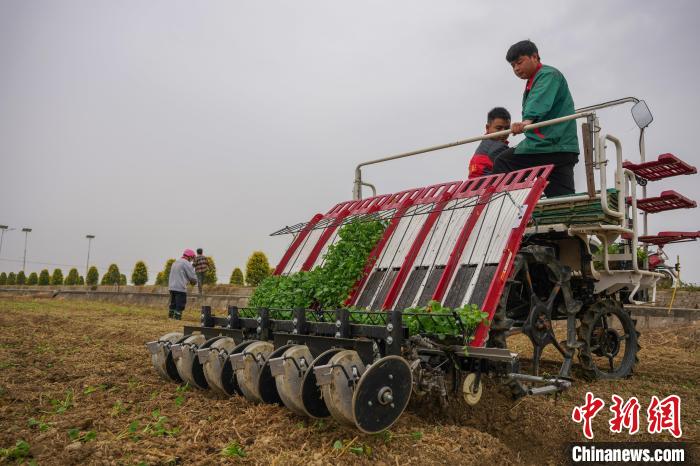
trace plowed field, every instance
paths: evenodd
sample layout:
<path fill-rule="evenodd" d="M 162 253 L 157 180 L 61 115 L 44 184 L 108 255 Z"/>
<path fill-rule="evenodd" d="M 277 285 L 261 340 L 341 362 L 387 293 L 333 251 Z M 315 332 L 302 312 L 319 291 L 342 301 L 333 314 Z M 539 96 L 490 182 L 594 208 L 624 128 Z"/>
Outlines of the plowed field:
<path fill-rule="evenodd" d="M 184 389 L 158 379 L 143 343 L 168 332 L 181 330 L 181 324 L 166 319 L 166 310 L 140 309 L 93 302 L 60 301 L 47 299 L 0 299 L 0 448 L 6 448 L 0 461 L 34 461 L 39 464 L 216 464 L 220 463 L 275 464 L 559 464 L 565 462 L 565 443 L 583 440 L 580 426 L 571 420 L 572 407 L 582 404 L 587 390 L 606 401 L 606 407 L 593 421 L 596 441 L 673 441 L 669 433 L 646 434 L 646 410 L 650 397 L 677 394 L 682 398 L 683 440 L 697 443 L 700 439 L 700 326 L 696 324 L 649 331 L 641 336 L 640 362 L 632 378 L 621 381 L 576 382 L 574 387 L 558 398 L 528 397 L 514 402 L 495 382 L 487 381 L 481 403 L 474 408 L 454 403 L 446 413 L 430 400 L 414 401 L 392 430 L 380 435 L 365 435 L 329 420 L 313 421 L 299 417 L 277 405 L 255 405 L 242 398 L 216 399 L 210 393 Z M 608 432 L 610 396 L 615 393 L 625 398 L 637 396 L 642 406 L 640 433 L 633 436 Z M 195 323 L 195 312 L 187 310 L 185 320 Z M 526 348 L 521 339 L 515 346 Z"/>

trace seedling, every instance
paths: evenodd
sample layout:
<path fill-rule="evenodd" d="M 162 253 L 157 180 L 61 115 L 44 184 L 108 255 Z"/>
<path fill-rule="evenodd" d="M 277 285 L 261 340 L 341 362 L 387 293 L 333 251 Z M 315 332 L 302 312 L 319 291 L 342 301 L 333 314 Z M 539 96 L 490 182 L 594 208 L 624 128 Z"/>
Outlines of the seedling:
<path fill-rule="evenodd" d="M 147 424 L 143 430 L 144 433 L 150 434 L 153 436 L 158 436 L 162 437 L 169 436 L 176 436 L 179 432 L 179 428 L 175 427 L 176 428 L 169 429 L 165 426 L 168 419 L 166 416 L 161 416 L 159 410 L 155 410 L 151 413 L 152 421 Z"/>
<path fill-rule="evenodd" d="M 73 404 L 72 402 L 73 398 L 73 389 L 67 389 L 65 397 L 63 400 L 51 399 L 50 402 L 54 409 L 53 414 L 61 414 L 70 408 Z"/>
<path fill-rule="evenodd" d="M 0 448 L 0 458 L 4 458 L 8 460 L 20 460 L 26 458 L 30 455 L 30 445 L 26 441 L 22 440 L 18 440 L 14 447 L 8 448 Z"/>
<path fill-rule="evenodd" d="M 229 457 L 245 457 L 246 453 L 242 447 L 235 441 L 230 443 L 224 448 L 223 448 L 221 452 L 222 456 Z"/>
<path fill-rule="evenodd" d="M 30 418 L 28 421 L 28 426 L 32 428 L 36 428 L 40 431 L 42 432 L 47 431 L 51 427 L 49 424 L 42 421 L 39 421 L 34 418 Z"/>

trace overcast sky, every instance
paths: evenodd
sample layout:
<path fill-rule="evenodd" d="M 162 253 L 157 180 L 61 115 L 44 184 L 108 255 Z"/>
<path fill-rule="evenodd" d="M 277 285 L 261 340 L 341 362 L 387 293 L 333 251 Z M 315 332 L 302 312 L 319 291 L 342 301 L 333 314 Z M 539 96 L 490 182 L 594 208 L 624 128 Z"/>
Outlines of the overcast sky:
<path fill-rule="evenodd" d="M 24 240 L 21 228 L 30 226 L 27 272 L 77 265 L 84 274 L 88 234 L 96 235 L 90 260 L 103 272 L 114 261 L 129 276 L 136 260 L 146 260 L 152 280 L 168 257 L 178 257 L 185 247 L 203 247 L 216 261 L 220 281 L 227 282 L 233 266 L 243 267 L 252 250 L 264 250 L 275 265 L 290 238 L 267 236 L 275 229 L 302 221 L 351 197 L 354 166 L 361 161 L 469 137 L 483 132 L 485 113 L 500 104 L 519 117 L 523 82 L 515 77 L 504 57 L 509 45 L 527 37 L 538 45 L 543 61 L 563 71 L 578 107 L 630 95 L 646 99 L 655 118 L 647 133 L 648 158 L 668 151 L 700 166 L 697 138 L 698 85 L 699 3 L 694 1 L 547 2 L 307 1 L 0 1 L 0 223 L 18 229 L 5 234 L 0 271 L 20 271 Z M 466 177 L 467 162 L 476 146 L 462 147 L 365 169 L 364 176 L 383 193 Z M 626 107 L 599 113 L 604 131 L 622 137 L 626 159 L 637 159 L 637 130 Z M 659 213 L 651 218 L 649 230 L 700 230 L 700 210 Z M 668 255 L 681 254 L 684 280 L 700 283 L 699 243 L 667 246 Z M 691 198 L 700 199 L 700 176 L 686 176 L 649 184 L 650 195 L 671 188 Z M 577 190 L 585 190 L 582 164 L 577 165 Z"/>

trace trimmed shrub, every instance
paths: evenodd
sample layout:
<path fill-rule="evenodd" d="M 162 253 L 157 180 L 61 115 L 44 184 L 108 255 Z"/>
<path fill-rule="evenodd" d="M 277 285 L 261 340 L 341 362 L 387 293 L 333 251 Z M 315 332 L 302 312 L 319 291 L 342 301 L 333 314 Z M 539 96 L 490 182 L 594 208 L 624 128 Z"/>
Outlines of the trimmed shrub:
<path fill-rule="evenodd" d="M 216 268 L 215 263 L 212 257 L 206 257 L 208 264 L 208 269 L 204 277 L 204 284 L 211 285 L 215 285 L 218 281 L 216 272 Z"/>
<path fill-rule="evenodd" d="M 95 266 L 91 266 L 88 271 L 86 279 L 86 284 L 90 286 L 94 286 L 98 284 L 99 280 L 99 274 L 97 269 Z"/>
<path fill-rule="evenodd" d="M 81 275 L 79 276 L 78 285 L 85 285 L 85 280 L 83 276 Z"/>
<path fill-rule="evenodd" d="M 234 268 L 231 275 L 229 283 L 233 285 L 237 285 L 241 286 L 244 285 L 244 279 L 243 274 L 240 268 Z"/>
<path fill-rule="evenodd" d="M 256 286 L 270 275 L 270 267 L 269 262 L 265 254 L 260 251 L 255 251 L 248 259 L 246 267 L 246 283 L 251 286 Z"/>
<path fill-rule="evenodd" d="M 3 273 L 0 273 L 0 285 L 6 285 L 7 283 L 7 275 L 5 272 L 1 272 Z"/>
<path fill-rule="evenodd" d="M 73 286 L 78 284 L 79 274 L 76 268 L 71 268 L 65 279 L 63 284 L 69 286 Z"/>
<path fill-rule="evenodd" d="M 117 265 L 115 264 L 110 264 L 108 270 L 102 278 L 101 285 L 116 285 L 120 284 L 121 274 Z"/>
<path fill-rule="evenodd" d="M 19 271 L 16 278 L 16 284 L 19 285 L 25 285 L 26 283 L 26 276 L 24 271 Z"/>
<path fill-rule="evenodd" d="M 63 285 L 64 279 L 64 277 L 61 269 L 56 268 L 53 272 L 52 276 L 51 277 L 51 285 Z"/>
<path fill-rule="evenodd" d="M 41 286 L 48 286 L 50 283 L 50 277 L 48 269 L 42 269 L 40 273 L 38 279 L 38 285 Z"/>
<path fill-rule="evenodd" d="M 168 259 L 162 272 L 159 273 L 156 280 L 156 285 L 163 286 L 167 286 L 168 284 L 170 272 L 172 265 L 176 260 L 171 258 L 172 259 Z"/>
<path fill-rule="evenodd" d="M 38 276 L 36 272 L 33 272 L 28 276 L 27 281 L 27 285 L 37 285 L 38 283 Z"/>
<path fill-rule="evenodd" d="M 14 272 L 10 272 L 7 277 L 7 285 L 15 285 L 16 283 L 16 275 Z"/>
<path fill-rule="evenodd" d="M 148 274 L 146 264 L 142 261 L 138 261 L 135 265 L 132 273 L 131 280 L 134 285 L 141 286 L 146 284 L 148 280 Z"/>
<path fill-rule="evenodd" d="M 120 274 L 119 280 L 119 284 L 120 286 L 124 286 L 127 285 L 127 278 L 125 274 Z"/>

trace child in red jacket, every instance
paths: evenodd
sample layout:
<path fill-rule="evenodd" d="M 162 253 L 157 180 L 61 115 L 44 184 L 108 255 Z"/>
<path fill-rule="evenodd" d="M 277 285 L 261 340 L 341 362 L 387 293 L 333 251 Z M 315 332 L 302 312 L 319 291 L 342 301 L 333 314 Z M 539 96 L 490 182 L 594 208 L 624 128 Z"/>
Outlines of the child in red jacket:
<path fill-rule="evenodd" d="M 492 173 L 494 163 L 499 154 L 508 149 L 507 135 L 501 138 L 483 140 L 477 148 L 469 164 L 469 178 L 474 178 Z M 511 121 L 510 113 L 504 108 L 500 107 L 495 107 L 487 114 L 486 134 L 490 134 L 496 132 L 510 129 Z"/>

